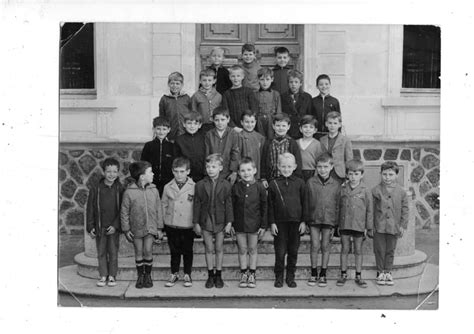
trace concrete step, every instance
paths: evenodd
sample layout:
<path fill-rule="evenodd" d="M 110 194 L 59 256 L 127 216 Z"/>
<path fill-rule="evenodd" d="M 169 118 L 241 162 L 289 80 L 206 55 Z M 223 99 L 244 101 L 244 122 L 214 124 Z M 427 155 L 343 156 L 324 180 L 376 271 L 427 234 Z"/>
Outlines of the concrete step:
<path fill-rule="evenodd" d="M 184 288 L 181 281 L 171 288 L 164 287 L 165 280 L 155 280 L 152 289 L 136 289 L 133 281 L 118 281 L 116 287 L 96 287 L 96 279 L 87 278 L 77 275 L 78 269 L 76 265 L 59 268 L 59 279 L 58 288 L 60 292 L 73 294 L 80 302 L 80 296 L 113 297 L 126 299 L 137 298 L 156 298 L 158 308 L 160 299 L 183 299 L 183 307 L 186 307 L 186 299 L 197 298 L 240 298 L 285 297 L 289 298 L 294 297 L 344 297 L 348 298 L 355 297 L 378 297 L 396 295 L 405 296 L 426 294 L 436 289 L 438 285 L 439 267 L 432 264 L 426 264 L 419 275 L 405 278 L 396 279 L 394 286 L 378 286 L 369 276 L 365 275 L 368 287 L 364 289 L 355 285 L 354 281 L 350 280 L 342 287 L 337 287 L 335 279 L 329 279 L 327 287 L 311 287 L 306 284 L 306 280 L 297 280 L 298 288 L 288 288 L 285 284 L 284 288 L 273 288 L 273 280 L 257 280 L 257 287 L 253 289 L 245 288 L 239 288 L 237 282 L 232 280 L 224 280 L 225 287 L 221 289 L 214 288 L 206 289 L 203 281 L 195 281 L 192 287 Z"/>
<path fill-rule="evenodd" d="M 420 274 L 423 270 L 427 258 L 426 254 L 420 251 L 416 250 L 413 255 L 395 257 L 394 266 L 392 273 L 394 278 L 399 278 L 412 277 Z M 84 277 L 91 278 L 98 278 L 97 262 L 97 258 L 89 257 L 82 253 L 75 255 L 75 261 L 78 265 L 78 274 Z M 238 280 L 240 277 L 240 268 L 237 254 L 226 254 L 225 252 L 223 262 L 223 269 L 222 273 L 223 279 L 230 280 Z M 258 254 L 257 279 L 274 279 L 274 274 L 273 270 L 275 258 L 274 254 Z M 153 278 L 157 280 L 165 280 L 169 278 L 170 272 L 170 256 L 167 254 L 162 254 L 154 257 L 153 272 Z M 119 258 L 119 271 L 117 276 L 117 280 L 136 280 L 136 274 L 135 261 L 133 257 L 127 257 L 125 258 Z M 207 279 L 207 268 L 204 254 L 194 254 L 192 278 L 197 281 Z M 297 279 L 306 279 L 309 277 L 311 264 L 309 254 L 300 254 L 298 258 L 297 269 L 295 275 Z M 371 278 L 376 277 L 375 257 L 372 255 L 365 255 L 363 261 L 363 267 L 364 277 Z M 340 257 L 334 253 L 330 258 L 327 275 L 328 278 L 337 278 L 340 273 Z M 351 253 L 348 258 L 349 268 L 348 273 L 349 277 L 354 277 L 354 257 Z M 321 258 L 317 263 L 321 264 Z"/>

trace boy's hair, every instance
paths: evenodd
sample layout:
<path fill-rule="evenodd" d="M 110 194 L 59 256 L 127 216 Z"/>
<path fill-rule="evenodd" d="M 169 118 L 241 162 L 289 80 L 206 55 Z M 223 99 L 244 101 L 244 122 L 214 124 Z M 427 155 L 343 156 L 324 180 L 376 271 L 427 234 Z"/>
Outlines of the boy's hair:
<path fill-rule="evenodd" d="M 191 169 L 190 168 L 190 160 L 184 157 L 179 157 L 175 159 L 174 159 L 172 163 L 172 169 L 183 167 L 187 170 Z"/>
<path fill-rule="evenodd" d="M 326 121 L 330 119 L 337 119 L 341 124 L 342 122 L 342 120 L 341 113 L 340 113 L 336 111 L 333 111 L 329 112 L 326 116 Z"/>
<path fill-rule="evenodd" d="M 242 71 L 242 73 L 246 73 L 245 72 L 242 66 L 237 64 L 232 66 L 228 69 L 229 73 L 231 73 L 237 71 Z"/>
<path fill-rule="evenodd" d="M 353 172 L 360 171 L 363 175 L 364 171 L 364 165 L 362 161 L 358 159 L 354 159 L 349 161 L 346 163 L 346 173 L 350 171 L 355 171 Z"/>
<path fill-rule="evenodd" d="M 394 161 L 385 161 L 381 166 L 381 172 L 385 171 L 386 170 L 390 169 L 394 170 L 397 175 L 399 172 L 399 165 Z"/>
<path fill-rule="evenodd" d="M 289 115 L 285 113 L 277 113 L 273 118 L 273 123 L 271 124 L 276 124 L 276 122 L 280 122 L 283 121 L 289 123 L 287 124 L 291 124 L 291 121 Z"/>
<path fill-rule="evenodd" d="M 116 166 L 119 171 L 120 169 L 120 163 L 114 158 L 108 158 L 104 160 L 101 165 L 102 168 L 105 172 L 105 169 L 109 166 Z"/>
<path fill-rule="evenodd" d="M 247 43 L 243 45 L 242 48 L 241 52 L 242 54 L 247 51 L 248 52 L 253 52 L 254 54 L 256 53 L 256 49 L 254 45 L 249 43 Z"/>
<path fill-rule="evenodd" d="M 294 155 L 288 152 L 287 152 L 280 154 L 278 157 L 278 165 L 280 164 L 282 160 L 292 160 L 295 165 L 296 163 L 296 159 Z"/>
<path fill-rule="evenodd" d="M 275 57 L 278 54 L 282 54 L 287 53 L 289 56 L 290 54 L 289 50 L 285 47 L 277 47 L 274 49 L 275 53 Z"/>
<path fill-rule="evenodd" d="M 317 119 L 314 116 L 310 115 L 304 115 L 301 119 L 299 123 L 299 125 L 300 127 L 304 125 L 309 124 L 314 125 L 312 126 L 317 127 L 318 123 Z"/>
<path fill-rule="evenodd" d="M 183 115 L 183 120 L 184 122 L 189 121 L 195 121 L 199 123 L 202 123 L 202 116 L 200 113 L 196 112 L 188 112 Z"/>
<path fill-rule="evenodd" d="M 204 69 L 203 71 L 202 69 L 199 75 L 199 79 L 200 79 L 204 76 L 212 76 L 215 80 L 216 76 L 216 72 L 212 69 Z"/>
<path fill-rule="evenodd" d="M 222 155 L 219 153 L 213 153 L 215 154 L 211 154 L 205 158 L 205 163 L 212 163 L 217 162 L 221 164 L 223 167 L 223 160 L 224 162 Z"/>
<path fill-rule="evenodd" d="M 246 115 L 248 117 L 254 117 L 256 121 L 257 119 L 257 117 L 255 112 L 251 110 L 245 110 L 241 115 L 241 121 L 243 121 Z"/>
<path fill-rule="evenodd" d="M 136 161 L 138 162 L 131 163 L 129 167 L 130 174 L 133 179 L 137 182 L 139 181 L 141 175 L 144 174 L 147 168 L 151 167 L 150 163 L 146 161 Z"/>
<path fill-rule="evenodd" d="M 333 164 L 333 160 L 332 156 L 328 153 L 327 152 L 322 154 L 316 159 L 316 164 L 320 162 L 323 163 L 328 163 Z"/>
<path fill-rule="evenodd" d="M 318 85 L 319 81 L 325 79 L 329 81 L 330 84 L 331 82 L 330 77 L 326 74 L 322 74 L 318 76 L 316 80 L 316 85 Z"/>
<path fill-rule="evenodd" d="M 298 78 L 300 80 L 301 84 L 303 84 L 303 80 L 304 76 L 303 73 L 297 70 L 289 70 L 288 73 L 288 80 L 290 80 L 290 78 Z"/>
<path fill-rule="evenodd" d="M 224 57 L 226 52 L 224 48 L 217 46 L 215 47 L 213 47 L 210 53 L 210 55 L 215 54 L 213 53 L 219 52 L 219 51 L 223 53 Z"/>
<path fill-rule="evenodd" d="M 179 72 L 172 72 L 168 77 L 168 84 L 172 81 L 180 81 L 182 84 L 184 81 L 184 76 Z"/>
<path fill-rule="evenodd" d="M 251 158 L 247 156 L 245 157 L 243 157 L 239 162 L 239 166 L 238 164 L 239 171 L 241 166 L 241 165 L 245 164 L 249 164 L 249 163 L 251 164 L 253 168 L 257 168 L 256 167 L 255 161 Z"/>
<path fill-rule="evenodd" d="M 229 110 L 221 106 L 218 106 L 220 107 L 216 107 L 213 111 L 213 115 L 212 113 L 213 118 L 218 115 L 222 115 L 228 118 L 230 118 Z"/>
<path fill-rule="evenodd" d="M 261 67 L 257 72 L 257 77 L 259 78 L 266 77 L 268 76 L 272 78 L 274 77 L 273 70 L 271 68 L 265 67 Z"/>
<path fill-rule="evenodd" d="M 164 126 L 170 128 L 170 121 L 165 117 L 158 116 L 160 117 L 155 117 L 153 120 L 153 128 L 157 127 L 158 126 Z"/>

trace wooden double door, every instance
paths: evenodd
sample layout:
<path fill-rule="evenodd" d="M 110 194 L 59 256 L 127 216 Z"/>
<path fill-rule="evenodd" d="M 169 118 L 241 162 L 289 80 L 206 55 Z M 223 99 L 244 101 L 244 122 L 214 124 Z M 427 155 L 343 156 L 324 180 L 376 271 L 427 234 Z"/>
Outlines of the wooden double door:
<path fill-rule="evenodd" d="M 226 50 L 226 58 L 224 65 L 228 67 L 238 63 L 240 59 L 242 45 L 246 43 L 251 43 L 255 45 L 257 52 L 257 58 L 261 66 L 266 66 L 273 67 L 275 64 L 275 56 L 274 51 L 276 47 L 283 46 L 289 49 L 291 57 L 290 67 L 303 71 L 303 25 L 289 24 L 198 24 L 196 29 L 197 33 L 197 51 L 200 56 L 197 60 L 197 70 L 198 72 L 210 64 L 209 59 L 209 54 L 213 47 L 220 46 Z"/>

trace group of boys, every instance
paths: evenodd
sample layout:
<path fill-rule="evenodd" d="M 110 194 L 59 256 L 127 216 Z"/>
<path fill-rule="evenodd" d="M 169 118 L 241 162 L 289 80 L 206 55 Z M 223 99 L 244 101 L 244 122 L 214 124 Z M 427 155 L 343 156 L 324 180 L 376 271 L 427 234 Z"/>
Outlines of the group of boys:
<path fill-rule="evenodd" d="M 247 43 L 242 49 L 243 66 L 232 66 L 229 71 L 223 66 L 224 50 L 216 47 L 211 53 L 212 66 L 200 73 L 200 88 L 191 98 L 182 92 L 184 78 L 179 72 L 173 72 L 168 79 L 170 94 L 162 97 L 159 106 L 161 115 L 153 120 L 154 140 L 145 143 L 140 161 L 130 164 L 131 183 L 125 191 L 118 178 L 119 164 L 115 159 L 106 159 L 103 164 L 105 177 L 90 190 L 87 208 L 87 230 L 97 243 L 100 277 L 97 286 L 114 286 L 116 282 L 119 230 L 134 244 L 138 288 L 153 286 L 151 275 L 153 261 L 152 244 L 166 233 L 171 256 L 171 274 L 166 286 L 171 287 L 178 281 L 181 256 L 184 264 L 184 287 L 192 286 L 193 241 L 196 235 L 203 237 L 208 271 L 207 288 L 224 286 L 222 278 L 223 243 L 225 235 L 236 235 L 241 273 L 240 287 L 256 287 L 257 244 L 269 224 L 274 239 L 275 255 L 275 287 L 283 287 L 286 256 L 286 284 L 296 288 L 295 275 L 300 236 L 309 231 L 311 238 L 311 273 L 307 285 L 327 286 L 326 273 L 329 261 L 329 243 L 335 231 L 339 232 L 341 239 L 341 274 L 336 285 L 343 286 L 347 279 L 347 256 L 353 239 L 356 269 L 355 283 L 362 287 L 368 286 L 361 276 L 362 264 L 362 243 L 366 236 L 373 237 L 377 269 L 377 284 L 393 285 L 391 273 L 397 239 L 407 227 L 408 209 L 406 194 L 396 182 L 399 167 L 393 162 L 385 162 L 381 168 L 382 182 L 371 191 L 361 181 L 364 170 L 363 163 L 353 159 L 351 141 L 340 132 L 342 124 L 339 102 L 329 94 L 330 78 L 321 74 L 316 82 L 321 94 L 314 98 L 302 90 L 303 74 L 288 68 L 289 52 L 285 47 L 276 49 L 277 65 L 273 71 L 257 65 L 255 48 Z M 319 250 L 323 255 L 319 271 L 317 262 Z"/>

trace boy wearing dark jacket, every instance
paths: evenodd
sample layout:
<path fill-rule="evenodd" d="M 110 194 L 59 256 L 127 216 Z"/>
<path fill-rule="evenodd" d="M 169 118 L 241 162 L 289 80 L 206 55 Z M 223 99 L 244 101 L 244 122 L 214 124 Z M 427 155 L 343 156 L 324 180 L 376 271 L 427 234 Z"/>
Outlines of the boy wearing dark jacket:
<path fill-rule="evenodd" d="M 305 186 L 302 179 L 291 174 L 296 168 L 295 157 L 289 153 L 284 153 L 278 156 L 278 168 L 281 175 L 269 183 L 268 194 L 268 221 L 271 227 L 271 232 L 274 237 L 275 259 L 275 281 L 274 286 L 280 289 L 283 285 L 283 274 L 285 263 L 285 257 L 288 253 L 287 259 L 286 272 L 286 283 L 291 288 L 295 288 L 297 285 L 295 281 L 295 274 L 298 250 L 300 242 L 300 234 L 305 233 L 306 227 L 303 217 L 304 190 Z"/>
<path fill-rule="evenodd" d="M 111 287 L 116 286 L 116 277 L 118 269 L 118 255 L 120 224 L 120 206 L 124 189 L 118 177 L 120 166 L 118 161 L 112 158 L 107 158 L 102 165 L 104 171 L 105 177 L 91 187 L 89 191 L 87 206 L 87 218 L 86 229 L 90 236 L 96 240 L 98 263 L 100 278 L 96 285 L 103 288 L 106 284 Z"/>

